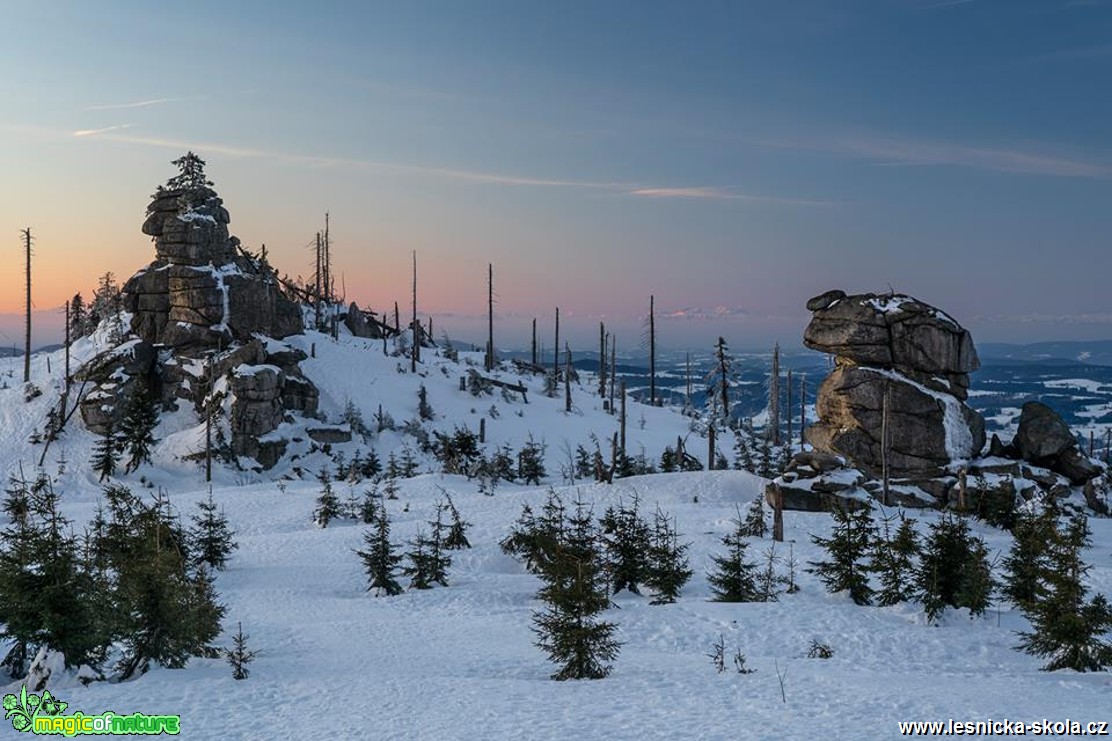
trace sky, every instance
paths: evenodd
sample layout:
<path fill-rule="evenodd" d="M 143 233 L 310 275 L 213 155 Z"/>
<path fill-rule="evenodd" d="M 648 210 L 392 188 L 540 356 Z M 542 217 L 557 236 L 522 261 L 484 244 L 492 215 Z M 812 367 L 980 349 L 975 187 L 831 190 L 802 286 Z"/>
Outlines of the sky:
<path fill-rule="evenodd" d="M 494 265 L 498 345 L 525 344 L 533 316 L 548 338 L 556 305 L 573 344 L 596 346 L 600 320 L 616 332 L 620 349 L 639 346 L 651 294 L 662 347 L 708 346 L 720 335 L 738 348 L 800 344 L 808 297 L 829 289 L 905 292 L 947 310 L 983 342 L 1112 338 L 1112 125 L 1112 0 L 874 0 L 458 2 L 115 1 L 0 0 L 0 344 L 19 344 L 23 293 L 20 229 L 33 229 L 36 343 L 56 340 L 60 305 L 78 290 L 88 296 L 105 270 L 125 278 L 154 258 L 153 244 L 139 231 L 151 192 L 175 173 L 170 161 L 190 149 L 200 154 L 232 217 L 231 230 L 252 250 L 265 243 L 272 262 L 291 276 L 309 273 L 313 237 L 328 213 L 345 297 L 376 310 L 408 303 L 412 254 L 418 254 L 419 311 L 456 339 L 482 341 L 488 263 Z"/>

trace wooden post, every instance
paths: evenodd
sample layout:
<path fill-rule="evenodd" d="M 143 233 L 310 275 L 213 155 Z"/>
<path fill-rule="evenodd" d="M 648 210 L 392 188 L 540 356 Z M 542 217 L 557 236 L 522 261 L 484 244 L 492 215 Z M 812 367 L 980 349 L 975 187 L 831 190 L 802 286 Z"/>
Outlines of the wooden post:
<path fill-rule="evenodd" d="M 778 487 L 774 487 L 773 506 L 773 540 L 776 542 L 784 542 L 783 502 L 783 495 L 782 490 Z"/>
<path fill-rule="evenodd" d="M 804 441 L 806 402 L 805 373 L 800 376 L 800 423 L 799 427 L 800 437 L 800 452 L 804 452 Z"/>
<path fill-rule="evenodd" d="M 787 452 L 789 456 L 792 454 L 792 441 L 793 437 L 792 420 L 792 370 L 789 368 L 787 372 L 787 396 L 786 401 L 785 414 L 787 425 L 787 432 L 786 436 Z"/>
<path fill-rule="evenodd" d="M 889 442 L 889 420 L 890 386 L 889 382 L 885 380 L 882 402 L 881 439 L 882 483 L 882 502 L 884 506 L 891 506 L 889 484 L 889 466 L 888 462 Z"/>
<path fill-rule="evenodd" d="M 484 417 L 480 419 L 479 430 L 479 443 L 485 443 L 486 431 L 486 421 Z"/>
<path fill-rule="evenodd" d="M 1094 432 L 1091 428 L 1089 439 L 1089 458 L 1093 457 L 1094 451 Z"/>
<path fill-rule="evenodd" d="M 32 237 L 31 230 L 29 226 L 21 232 L 24 239 L 25 253 L 26 297 L 24 363 L 24 383 L 28 383 L 30 378 L 32 324 L 31 312 L 32 308 L 32 284 L 31 271 Z"/>

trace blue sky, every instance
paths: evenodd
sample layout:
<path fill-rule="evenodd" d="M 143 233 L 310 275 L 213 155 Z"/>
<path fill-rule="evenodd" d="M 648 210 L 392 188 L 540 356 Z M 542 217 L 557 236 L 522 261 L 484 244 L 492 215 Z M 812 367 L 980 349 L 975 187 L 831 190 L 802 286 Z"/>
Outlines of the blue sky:
<path fill-rule="evenodd" d="M 233 231 L 252 248 L 265 241 L 279 266 L 294 275 L 308 268 L 305 246 L 330 210 L 348 296 L 376 308 L 407 298 L 409 255 L 419 253 L 423 306 L 460 337 L 478 333 L 487 262 L 494 263 L 505 344 L 520 342 L 533 315 L 548 323 L 557 304 L 586 344 L 603 318 L 636 345 L 649 294 L 657 296 L 665 345 L 707 344 L 721 333 L 737 347 L 799 342 L 808 297 L 829 288 L 904 291 L 941 306 L 973 330 L 976 340 L 1112 338 L 1109 236 L 1112 232 L 1112 3 L 1098 0 L 802 2 L 429 2 L 381 3 L 202 2 L 6 2 L 0 36 L 0 222 L 13 247 L 0 258 L 5 313 L 19 312 L 17 229 L 30 225 L 38 233 L 36 306 L 47 311 L 109 269 L 125 277 L 152 258 L 152 248 L 138 230 L 148 193 L 172 174 L 169 161 L 189 147 L 201 153 L 233 216 Z"/>

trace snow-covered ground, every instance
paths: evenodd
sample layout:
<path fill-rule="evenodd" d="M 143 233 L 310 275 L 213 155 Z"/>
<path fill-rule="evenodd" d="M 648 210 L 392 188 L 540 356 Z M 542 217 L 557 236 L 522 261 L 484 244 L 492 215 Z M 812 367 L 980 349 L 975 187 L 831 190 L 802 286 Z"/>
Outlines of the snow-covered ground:
<path fill-rule="evenodd" d="M 312 333 L 290 341 L 308 351 L 315 342 L 316 356 L 302 365 L 321 390 L 322 411 L 335 423 L 349 400 L 361 408 L 368 425 L 379 403 L 400 423 L 417 416 L 417 387 L 425 384 L 439 430 L 487 419 L 488 448 L 507 442 L 518 448 L 530 432 L 547 445 L 548 479 L 569 502 L 579 495 L 600 515 L 610 503 L 638 494 L 647 515 L 658 505 L 673 516 L 689 550 L 694 576 L 675 605 L 649 606 L 647 598 L 623 594 L 609 613 L 624 644 L 610 677 L 596 681 L 557 682 L 529 627 L 539 581 L 497 548 L 526 501 L 538 509 L 547 488 L 500 484 L 492 497 L 479 493 L 476 482 L 432 472 L 432 462 L 422 458 L 422 475 L 402 481 L 398 501 L 387 501 L 395 541 L 404 542 L 424 526 L 444 488 L 469 523 L 473 549 L 455 553 L 449 587 L 378 598 L 366 593 L 364 573 L 352 550 L 361 546 L 363 526 L 339 521 L 322 531 L 310 521 L 319 486 L 311 477 L 325 461 L 324 453 L 290 447 L 300 458 L 268 472 L 218 470 L 212 494 L 227 514 L 240 546 L 215 583 L 226 608 L 224 646 L 240 620 L 258 656 L 248 680 L 236 683 L 224 661 L 196 659 L 180 671 L 156 668 L 131 682 L 84 686 L 68 679 L 50 688 L 74 710 L 181 714 L 183 737 L 221 739 L 420 739 L 889 738 L 898 736 L 898 720 L 1112 720 L 1112 674 L 1041 673 L 1039 660 L 1013 650 L 1026 621 L 1007 604 L 973 620 L 965 612 L 948 612 L 937 627 L 927 624 L 919 606 L 858 607 L 844 595 L 829 595 L 804 565 L 820 556 L 809 535 L 829 532 L 829 516 L 786 512 L 786 543 L 776 546 L 777 557 L 795 556 L 800 592 L 763 604 L 710 603 L 706 573 L 731 520 L 762 492 L 764 480 L 743 472 L 676 473 L 619 480 L 612 486 L 561 481 L 564 446 L 588 445 L 592 431 L 604 445 L 617 427 L 586 379 L 573 393 L 576 409 L 565 415 L 563 396 L 551 400 L 539 394 L 541 379 L 529 379 L 529 404 L 458 391 L 464 367 L 426 356 L 425 377 L 413 377 L 404 359 L 383 357 L 381 343 L 347 338 L 338 343 Z M 20 359 L 0 361 L 0 464 L 34 469 L 42 448 L 26 443 L 53 401 L 44 355 L 34 357 L 33 378 L 47 393 L 27 404 L 23 400 Z M 199 466 L 174 458 L 196 449 L 195 421 L 186 409 L 167 416 L 159 430 L 158 462 L 123 479 L 140 491 L 140 478 L 166 489 L 173 504 L 187 515 L 206 491 Z M 74 420 L 46 457 L 45 470 L 58 477 L 66 514 L 79 525 L 92 515 L 100 490 L 88 466 L 93 438 Z M 688 433 L 687 420 L 669 410 L 629 405 L 629 446 L 658 461 L 663 446 Z M 1090 588 L 1112 595 L 1112 520 L 1093 520 Z M 728 655 L 740 648 L 755 674 L 716 673 L 707 655 L 721 635 Z M 347 454 L 374 446 L 384 462 L 389 451 L 414 442 L 399 432 L 386 432 L 367 442 L 336 446 Z M 975 524 L 994 555 L 1008 550 L 1008 534 Z M 833 659 L 805 658 L 815 639 L 832 646 Z M 750 555 L 759 558 L 772 541 L 754 539 Z M 689 450 L 704 458 L 705 442 L 692 434 Z M 86 360 L 96 349 L 85 340 L 74 351 Z M 60 377 L 61 354 L 49 356 L 53 378 Z M 914 513 L 925 526 L 934 513 Z"/>

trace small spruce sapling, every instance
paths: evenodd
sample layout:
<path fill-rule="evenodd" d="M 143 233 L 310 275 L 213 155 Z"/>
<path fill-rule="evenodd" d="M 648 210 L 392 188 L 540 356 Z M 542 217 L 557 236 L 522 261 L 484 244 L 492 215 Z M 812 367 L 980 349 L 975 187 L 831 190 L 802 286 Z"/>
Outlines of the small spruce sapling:
<path fill-rule="evenodd" d="M 226 659 L 232 668 L 232 675 L 234 680 L 246 680 L 251 673 L 247 667 L 257 656 L 259 652 L 247 649 L 248 634 L 243 633 L 241 623 L 237 621 L 237 631 L 233 639 L 233 648 L 225 650 Z"/>
<path fill-rule="evenodd" d="M 378 507 L 374 530 L 365 530 L 364 537 L 365 550 L 356 551 L 364 565 L 368 580 L 367 590 L 377 596 L 384 595 L 391 596 L 400 594 L 403 590 L 396 577 L 397 568 L 402 559 L 401 555 L 396 552 L 396 547 L 390 540 L 390 523 L 385 507 Z"/>

